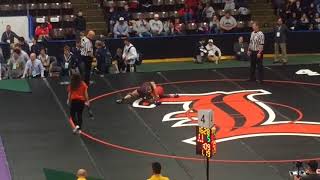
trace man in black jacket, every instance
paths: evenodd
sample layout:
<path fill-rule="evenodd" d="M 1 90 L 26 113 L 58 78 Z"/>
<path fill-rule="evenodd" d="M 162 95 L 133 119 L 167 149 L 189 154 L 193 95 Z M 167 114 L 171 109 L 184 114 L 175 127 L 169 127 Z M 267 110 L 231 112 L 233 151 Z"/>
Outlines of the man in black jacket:
<path fill-rule="evenodd" d="M 6 26 L 6 31 L 2 34 L 1 41 L 4 42 L 12 44 L 14 43 L 14 38 L 17 38 L 18 40 L 19 37 L 15 32 L 11 31 L 11 26 L 9 25 Z"/>
<path fill-rule="evenodd" d="M 317 173 L 318 166 L 318 162 L 314 160 L 312 160 L 308 162 L 307 165 L 308 166 L 306 171 L 306 175 L 303 175 L 299 177 L 295 176 L 294 179 L 295 180 L 320 180 L 320 175 L 318 174 Z"/>
<path fill-rule="evenodd" d="M 286 45 L 288 29 L 286 25 L 282 23 L 284 22 L 283 21 L 280 17 L 277 22 L 277 26 L 274 29 L 275 40 L 274 49 L 275 53 L 274 58 L 274 63 L 280 63 L 280 62 L 284 65 L 286 65 L 288 60 L 287 55 L 287 49 Z M 281 55 L 281 60 L 278 58 L 280 58 L 279 53 L 279 46 L 281 51 L 282 57 Z"/>
<path fill-rule="evenodd" d="M 86 20 L 83 16 L 83 14 L 81 10 L 80 10 L 77 15 L 74 21 L 76 33 L 76 34 L 79 38 L 80 32 L 85 32 L 86 30 Z"/>
<path fill-rule="evenodd" d="M 18 39 L 21 49 L 27 53 L 29 56 L 30 54 L 30 48 L 28 44 L 26 42 L 24 38 L 25 37 L 19 37 Z"/>
<path fill-rule="evenodd" d="M 234 50 L 236 60 L 243 61 L 248 61 L 249 58 L 247 54 L 248 50 L 248 43 L 244 42 L 243 38 L 241 35 L 238 39 L 238 42 L 235 43 L 233 48 Z"/>

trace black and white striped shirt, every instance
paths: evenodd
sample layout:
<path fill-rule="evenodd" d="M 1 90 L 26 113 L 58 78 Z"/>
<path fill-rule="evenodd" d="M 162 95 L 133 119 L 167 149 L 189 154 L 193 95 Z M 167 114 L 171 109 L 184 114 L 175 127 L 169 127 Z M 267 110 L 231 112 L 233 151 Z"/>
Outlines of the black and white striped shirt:
<path fill-rule="evenodd" d="M 86 37 L 83 37 L 81 40 L 81 49 L 80 47 L 81 52 L 81 56 L 92 56 L 93 52 L 93 45 L 90 39 Z"/>
<path fill-rule="evenodd" d="M 265 38 L 263 32 L 259 31 L 257 32 L 252 32 L 251 34 L 249 48 L 250 51 L 261 51 L 263 50 L 264 42 Z"/>

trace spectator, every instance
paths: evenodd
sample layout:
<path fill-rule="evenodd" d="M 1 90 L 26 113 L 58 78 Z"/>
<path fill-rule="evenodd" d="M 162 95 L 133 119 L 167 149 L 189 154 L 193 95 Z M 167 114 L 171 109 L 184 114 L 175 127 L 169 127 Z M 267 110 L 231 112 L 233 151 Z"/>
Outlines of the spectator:
<path fill-rule="evenodd" d="M 154 36 L 159 36 L 163 35 L 163 24 L 161 20 L 160 21 L 159 16 L 160 15 L 156 14 L 154 15 L 154 19 L 150 20 L 149 23 L 150 28 L 151 32 Z"/>
<path fill-rule="evenodd" d="M 212 18 L 214 16 L 215 12 L 213 8 L 210 4 L 211 3 L 206 3 L 206 6 L 203 11 L 204 11 L 206 22 L 209 22 Z"/>
<path fill-rule="evenodd" d="M 128 21 L 128 33 L 130 37 L 134 37 L 137 36 L 137 33 L 134 27 L 136 22 L 135 20 L 132 20 Z"/>
<path fill-rule="evenodd" d="M 318 162 L 314 160 L 312 160 L 308 162 L 307 165 L 306 175 L 304 175 L 300 177 L 295 176 L 294 179 L 295 180 L 320 180 L 320 175 L 318 174 L 317 173 L 318 166 Z"/>
<path fill-rule="evenodd" d="M 30 52 L 30 49 L 29 44 L 27 44 L 24 38 L 25 37 L 19 37 L 18 39 L 21 49 L 27 53 L 29 56 Z"/>
<path fill-rule="evenodd" d="M 237 26 L 237 22 L 236 20 L 232 15 L 231 17 L 230 11 L 227 11 L 224 16 L 220 19 L 220 29 L 221 31 L 226 33 L 227 32 L 233 32 L 234 28 L 238 27 Z"/>
<path fill-rule="evenodd" d="M 115 9 L 114 7 L 110 7 L 109 9 L 109 13 L 107 13 L 107 22 L 109 23 L 107 23 L 109 26 L 109 31 L 107 32 L 113 32 L 113 29 L 115 24 L 119 18 L 119 14 L 118 13 Z"/>
<path fill-rule="evenodd" d="M 290 28 L 288 29 L 295 30 L 298 28 L 298 21 L 296 17 L 296 13 L 292 13 L 292 14 L 287 21 L 287 26 Z"/>
<path fill-rule="evenodd" d="M 221 59 L 221 53 L 220 49 L 216 46 L 214 44 L 212 39 L 209 39 L 208 42 L 207 46 L 206 44 L 206 49 L 208 53 L 208 61 L 213 62 L 213 61 L 217 64 L 218 64 L 220 59 Z M 218 56 L 215 54 L 218 53 Z"/>
<path fill-rule="evenodd" d="M 132 15 L 130 11 L 129 12 L 129 7 L 127 4 L 124 6 L 124 10 L 120 12 L 120 17 L 123 17 L 125 21 L 129 21 L 132 20 Z"/>
<path fill-rule="evenodd" d="M 303 13 L 303 9 L 302 9 L 300 1 L 298 1 L 300 0 L 296 1 L 294 7 L 293 5 L 292 11 L 295 12 L 298 18 L 302 18 L 301 17 Z"/>
<path fill-rule="evenodd" d="M 128 30 L 129 32 L 128 25 L 128 24 L 125 20 L 124 22 L 124 18 L 122 17 L 120 17 L 118 22 L 115 24 L 113 32 L 114 32 L 114 38 L 126 37 L 129 36 Z"/>
<path fill-rule="evenodd" d="M 310 23 L 309 19 L 305 13 L 301 16 L 300 21 L 300 28 L 298 29 L 303 30 L 308 30 L 309 28 L 309 21 Z"/>
<path fill-rule="evenodd" d="M 283 21 L 280 17 L 277 22 L 277 26 L 274 28 L 275 40 L 274 48 L 275 54 L 274 59 L 274 63 L 282 62 L 284 65 L 287 64 L 287 59 L 288 61 L 287 54 L 287 49 L 286 45 L 287 35 L 288 31 L 289 31 L 286 25 L 284 23 L 283 25 Z M 279 57 L 279 47 L 280 47 L 282 55 L 282 59 L 280 62 Z"/>
<path fill-rule="evenodd" d="M 107 49 L 103 47 L 103 42 L 97 40 L 95 44 L 96 50 L 95 56 L 97 60 L 97 68 L 99 72 L 98 73 L 102 76 L 100 77 L 104 77 L 104 74 L 106 74 L 110 72 L 108 71 L 111 64 L 111 60 L 112 59 L 108 58 L 108 54 Z"/>
<path fill-rule="evenodd" d="M 61 56 L 58 60 L 57 66 L 58 66 L 60 70 L 60 74 L 62 81 L 63 79 L 63 84 L 68 84 L 65 82 L 69 82 L 67 80 L 67 77 L 70 77 L 71 75 L 79 72 L 78 65 L 78 63 L 75 57 L 71 51 L 69 46 L 64 46 L 64 51 L 63 56 Z"/>
<path fill-rule="evenodd" d="M 166 35 L 173 35 L 174 33 L 174 25 L 172 21 L 170 20 L 172 19 L 166 19 L 168 20 L 164 21 L 163 26 L 163 34 Z"/>
<path fill-rule="evenodd" d="M 32 40 L 31 53 L 34 53 L 38 56 L 40 53 L 41 47 L 39 43 L 36 43 L 38 42 L 34 39 Z"/>
<path fill-rule="evenodd" d="M 210 30 L 210 32 L 214 34 L 219 33 L 220 26 L 220 22 L 218 18 L 218 16 L 214 15 L 212 19 L 209 24 Z"/>
<path fill-rule="evenodd" d="M 47 75 L 49 71 L 50 63 L 50 59 L 48 55 L 46 54 L 46 50 L 45 48 L 41 48 L 40 53 L 38 57 L 38 58 L 42 63 L 45 69 L 45 75 Z"/>
<path fill-rule="evenodd" d="M 77 175 L 77 180 L 87 180 L 87 171 L 84 169 L 79 169 L 77 172 L 76 177 Z"/>
<path fill-rule="evenodd" d="M 48 39 L 50 38 L 49 34 L 52 29 L 52 25 L 48 22 L 44 22 L 46 23 L 43 23 L 37 26 L 35 30 L 35 35 L 36 39 L 42 40 L 43 39 Z"/>
<path fill-rule="evenodd" d="M 195 9 L 196 9 L 200 1 L 201 0 L 185 0 L 185 5 L 189 7 L 194 10 Z"/>
<path fill-rule="evenodd" d="M 119 71 L 119 72 L 124 73 L 126 72 L 126 65 L 123 58 L 122 59 L 122 55 L 123 53 L 121 48 L 118 48 L 116 51 L 116 53 L 113 59 L 115 62 L 116 60 L 117 67 Z"/>
<path fill-rule="evenodd" d="M 200 39 L 199 43 L 197 45 L 196 51 L 194 59 L 195 64 L 196 63 L 203 63 L 205 60 L 207 53 L 207 51 L 205 45 L 205 41 L 204 39 Z"/>
<path fill-rule="evenodd" d="M 36 58 L 36 54 L 34 53 L 33 52 L 30 56 L 30 60 L 28 60 L 25 66 L 24 72 L 22 78 L 29 77 L 36 78 L 40 77 L 44 78 L 44 72 L 45 70 L 42 63 L 39 59 Z"/>
<path fill-rule="evenodd" d="M 205 19 L 205 15 L 204 8 L 202 3 L 199 3 L 194 15 L 195 17 L 196 22 L 199 23 L 204 21 Z"/>
<path fill-rule="evenodd" d="M 175 20 L 173 26 L 174 26 L 173 33 L 176 35 L 180 35 L 184 34 L 184 32 L 185 28 L 183 23 L 181 23 L 179 18 L 175 18 Z"/>
<path fill-rule="evenodd" d="M 136 67 L 135 63 L 138 57 L 138 54 L 135 47 L 132 45 L 128 38 L 125 38 L 124 41 L 125 46 L 124 47 L 123 51 L 122 58 L 124 61 L 126 65 L 126 71 L 129 72 L 136 72 Z"/>
<path fill-rule="evenodd" d="M 6 26 L 6 31 L 2 34 L 1 41 L 4 42 L 11 44 L 15 43 L 14 42 L 14 38 L 19 38 L 19 37 L 16 33 L 11 30 L 11 26 L 9 25 Z"/>
<path fill-rule="evenodd" d="M 25 67 L 25 63 L 23 59 L 21 58 L 20 53 L 21 55 L 21 50 L 19 48 L 15 48 L 11 57 L 8 61 L 8 74 L 10 79 L 14 79 L 21 78 L 23 75 Z"/>
<path fill-rule="evenodd" d="M 185 6 L 178 11 L 179 16 L 182 17 L 182 18 L 184 22 L 184 23 L 188 24 L 186 23 L 192 22 L 193 18 L 193 13 L 194 15 L 192 8 L 190 8 L 186 3 Z"/>
<path fill-rule="evenodd" d="M 80 36 L 80 32 L 85 32 L 86 30 L 86 20 L 83 16 L 83 12 L 80 10 L 79 10 L 75 19 L 74 18 L 74 23 L 75 27 L 74 27 L 76 31 L 76 36 L 78 37 Z"/>
<path fill-rule="evenodd" d="M 139 37 L 150 37 L 153 35 L 150 32 L 150 26 L 148 22 L 145 18 L 143 14 L 141 14 L 141 15 L 137 21 L 135 23 L 134 29 L 137 33 Z"/>
<path fill-rule="evenodd" d="M 248 57 L 249 58 L 247 54 L 248 50 L 248 43 L 244 42 L 243 38 L 241 35 L 238 39 L 238 42 L 235 43 L 233 48 L 235 55 L 235 59 L 241 61 L 248 61 Z"/>
<path fill-rule="evenodd" d="M 320 30 L 320 18 L 319 13 L 317 13 L 315 14 L 314 25 L 315 29 Z"/>
<path fill-rule="evenodd" d="M 233 10 L 235 9 L 235 5 L 234 0 L 224 0 L 225 2 L 224 10 L 226 11 L 230 10 L 228 11 Z"/>
<path fill-rule="evenodd" d="M 161 175 L 161 164 L 157 162 L 153 162 L 155 163 L 152 163 L 152 167 L 153 175 L 148 179 L 146 180 L 169 180 L 169 178 Z"/>
<path fill-rule="evenodd" d="M 208 34 L 210 32 L 210 28 L 208 23 L 206 22 L 202 22 L 204 23 L 200 23 L 198 26 L 198 33 L 203 34 Z"/>
<path fill-rule="evenodd" d="M 314 4 L 315 3 L 310 3 L 310 5 L 307 10 L 307 15 L 310 19 L 314 19 L 315 15 L 317 12 L 316 8 Z"/>
<path fill-rule="evenodd" d="M 20 54 L 21 58 L 25 61 L 26 64 L 27 62 L 27 61 L 31 60 L 30 59 L 29 55 L 23 50 L 21 48 L 20 43 L 19 45 L 18 43 L 14 45 L 15 48 L 19 48 L 21 52 Z"/>

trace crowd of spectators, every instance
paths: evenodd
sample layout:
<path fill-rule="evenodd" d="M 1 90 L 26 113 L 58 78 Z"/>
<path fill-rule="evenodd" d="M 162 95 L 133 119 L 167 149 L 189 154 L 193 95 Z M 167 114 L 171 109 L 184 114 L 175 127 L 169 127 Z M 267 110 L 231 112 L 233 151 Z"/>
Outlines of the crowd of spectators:
<path fill-rule="evenodd" d="M 209 2 L 205 3 L 200 2 L 197 0 L 187 0 L 183 6 L 179 9 L 177 9 L 177 14 L 178 15 L 164 18 L 158 13 L 154 13 L 153 17 L 146 17 L 146 13 L 140 13 L 137 15 L 133 16 L 138 10 L 137 9 L 131 10 L 129 4 L 125 4 L 123 8 L 112 6 L 107 8 L 107 21 L 109 29 L 109 33 L 113 35 L 113 37 L 118 38 L 125 36 L 136 37 L 134 36 L 145 37 L 171 35 L 193 34 L 196 33 L 205 34 L 224 33 L 240 31 L 244 31 L 242 24 L 244 23 L 241 17 L 248 15 L 249 12 L 246 0 L 230 0 L 216 1 L 219 3 L 224 3 L 224 9 L 218 12 L 214 5 Z M 232 14 L 239 14 L 238 22 Z M 144 7 L 145 3 L 140 5 Z"/>
<path fill-rule="evenodd" d="M 290 30 L 320 30 L 320 16 L 319 18 L 320 10 L 320 0 L 274 0 L 273 3 L 275 11 L 275 13 L 283 19 Z"/>

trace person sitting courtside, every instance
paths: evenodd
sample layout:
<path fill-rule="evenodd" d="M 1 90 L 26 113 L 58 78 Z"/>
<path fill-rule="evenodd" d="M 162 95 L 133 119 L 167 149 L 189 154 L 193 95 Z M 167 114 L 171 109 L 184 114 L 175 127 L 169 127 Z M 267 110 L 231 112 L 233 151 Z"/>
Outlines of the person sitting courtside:
<path fill-rule="evenodd" d="M 147 180 L 169 180 L 169 178 L 161 175 L 161 164 L 157 162 L 153 162 L 155 163 L 152 163 L 152 167 L 153 175 Z"/>
<path fill-rule="evenodd" d="M 249 58 L 247 54 L 248 48 L 248 43 L 244 42 L 243 38 L 241 35 L 238 39 L 238 42 L 235 43 L 233 48 L 234 50 L 235 55 L 235 59 L 241 61 L 248 61 L 248 57 Z"/>

